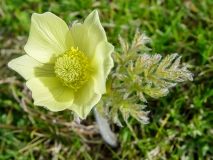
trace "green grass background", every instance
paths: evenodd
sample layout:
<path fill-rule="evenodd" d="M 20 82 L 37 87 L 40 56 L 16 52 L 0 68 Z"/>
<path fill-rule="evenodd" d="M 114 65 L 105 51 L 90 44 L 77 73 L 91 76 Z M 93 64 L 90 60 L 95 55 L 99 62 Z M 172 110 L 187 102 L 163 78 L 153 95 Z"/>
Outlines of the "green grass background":
<path fill-rule="evenodd" d="M 55 160 L 82 159 L 95 160 L 104 159 L 108 160 L 117 159 L 135 160 L 144 159 L 159 159 L 208 160 L 213 159 L 213 43 L 213 0 L 161 0 L 101 0 L 97 1 L 93 0 L 49 0 L 45 1 L 39 0 L 1 0 L 0 3 L 0 160 L 6 160 L 8 159 L 13 160 L 17 159 L 24 160 L 47 160 L 51 159 Z M 52 12 L 59 16 L 67 22 L 77 20 L 82 22 L 90 12 L 95 9 L 99 10 L 100 19 L 105 29 L 109 42 L 113 44 L 118 51 L 121 50 L 117 37 L 119 33 L 124 38 L 131 42 L 136 28 L 145 32 L 153 41 L 147 45 L 152 48 L 151 54 L 159 53 L 165 56 L 172 53 L 179 53 L 182 57 L 182 64 L 188 63 L 188 68 L 194 75 L 194 81 L 182 83 L 171 89 L 167 97 L 156 99 L 149 99 L 147 110 L 151 110 L 150 116 L 150 123 L 146 125 L 141 124 L 131 118 L 129 122 L 134 130 L 133 134 L 127 126 L 120 128 L 113 124 L 111 126 L 118 136 L 119 144 L 118 148 L 111 148 L 104 142 L 98 132 L 93 113 L 84 121 L 80 125 L 73 122 L 72 116 L 68 110 L 60 112 L 54 113 L 33 105 L 31 96 L 29 90 L 26 88 L 24 79 L 15 72 L 7 68 L 7 63 L 11 60 L 24 54 L 23 46 L 25 45 L 29 32 L 31 15 L 36 12 L 41 13 L 48 11 Z"/>

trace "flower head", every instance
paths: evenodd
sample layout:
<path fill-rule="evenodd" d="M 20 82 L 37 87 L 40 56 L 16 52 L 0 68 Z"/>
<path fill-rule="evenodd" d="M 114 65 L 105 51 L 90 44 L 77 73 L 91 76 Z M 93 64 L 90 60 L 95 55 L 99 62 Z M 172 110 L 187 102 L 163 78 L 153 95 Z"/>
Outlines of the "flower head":
<path fill-rule="evenodd" d="M 98 12 L 95 10 L 86 18 L 83 24 L 77 23 L 75 24 L 69 29 L 65 22 L 55 15 L 49 12 L 42 14 L 33 13 L 31 20 L 31 27 L 28 41 L 24 48 L 27 54 L 20 57 L 9 62 L 8 66 L 19 73 L 21 75 L 27 80 L 26 85 L 32 92 L 32 96 L 34 100 L 34 104 L 40 106 L 44 106 L 52 111 L 60 111 L 66 109 L 74 110 L 80 118 L 85 118 L 93 107 L 93 106 L 97 104 L 101 97 L 106 91 L 105 83 L 108 74 L 113 66 L 113 61 L 111 57 L 111 52 L 113 51 L 114 47 L 110 44 L 107 41 L 106 35 L 104 30 L 100 23 Z"/>

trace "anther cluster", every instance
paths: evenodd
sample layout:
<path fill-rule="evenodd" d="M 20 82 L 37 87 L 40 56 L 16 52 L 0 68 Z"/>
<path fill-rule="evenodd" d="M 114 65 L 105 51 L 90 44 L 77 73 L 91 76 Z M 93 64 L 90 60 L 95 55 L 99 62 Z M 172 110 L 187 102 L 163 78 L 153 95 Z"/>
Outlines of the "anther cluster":
<path fill-rule="evenodd" d="M 72 47 L 71 50 L 63 54 L 62 56 L 58 57 L 58 58 L 55 64 L 55 73 L 57 78 L 61 81 L 64 86 L 67 86 L 74 89 L 76 91 L 80 88 L 88 81 L 90 73 L 90 69 L 88 60 L 84 53 Z"/>

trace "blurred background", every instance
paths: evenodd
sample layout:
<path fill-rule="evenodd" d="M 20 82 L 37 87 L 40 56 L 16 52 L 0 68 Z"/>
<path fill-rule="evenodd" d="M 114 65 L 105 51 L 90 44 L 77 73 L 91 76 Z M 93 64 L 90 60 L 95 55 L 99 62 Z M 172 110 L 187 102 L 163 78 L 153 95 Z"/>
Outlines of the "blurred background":
<path fill-rule="evenodd" d="M 45 1 L 39 0 L 0 0 L 0 160 L 11 160 L 15 159 L 26 160 L 47 160 L 52 159 L 57 160 L 78 159 L 95 160 L 104 159 L 108 160 L 139 159 L 159 159 L 208 160 L 213 159 L 213 45 L 213 0 L 207 0 L 132 0 L 127 1 L 115 0 L 49 0 Z M 181 83 L 175 87 L 171 89 L 169 94 L 165 97 L 157 99 L 149 98 L 146 110 L 150 110 L 150 123 L 146 125 L 141 124 L 135 120 L 130 118 L 129 122 L 134 130 L 133 134 L 124 123 L 123 129 L 111 123 L 112 130 L 117 134 L 119 145 L 117 148 L 112 148 L 105 143 L 100 136 L 94 116 L 93 112 L 80 124 L 76 124 L 73 120 L 73 115 L 67 110 L 55 113 L 33 105 L 30 91 L 26 88 L 24 79 L 14 71 L 7 68 L 7 62 L 26 53 L 23 48 L 26 43 L 30 27 L 30 20 L 32 13 L 42 13 L 48 11 L 52 12 L 60 17 L 67 23 L 77 20 L 82 23 L 89 13 L 94 9 L 98 10 L 101 22 L 106 32 L 109 42 L 114 45 L 117 52 L 121 51 L 120 45 L 117 38 L 119 34 L 130 42 L 134 36 L 137 27 L 142 32 L 144 31 L 153 41 L 147 45 L 153 50 L 149 54 L 159 53 L 163 56 L 173 53 L 178 53 L 182 58 L 182 65 L 188 64 L 188 68 L 194 75 L 194 81 Z"/>

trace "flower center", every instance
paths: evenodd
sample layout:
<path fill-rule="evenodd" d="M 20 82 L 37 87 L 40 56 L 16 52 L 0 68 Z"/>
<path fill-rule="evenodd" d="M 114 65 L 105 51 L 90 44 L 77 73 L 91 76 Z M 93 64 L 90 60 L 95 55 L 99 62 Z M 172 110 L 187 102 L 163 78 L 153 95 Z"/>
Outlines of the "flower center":
<path fill-rule="evenodd" d="M 84 53 L 78 50 L 78 48 L 76 49 L 75 50 L 72 46 L 71 50 L 63 54 L 62 56 L 58 57 L 56 62 L 55 63 L 55 73 L 57 78 L 61 81 L 64 86 L 67 86 L 74 89 L 76 91 L 80 88 L 81 88 L 83 84 L 88 81 L 90 73 L 90 69 L 88 60 Z"/>

